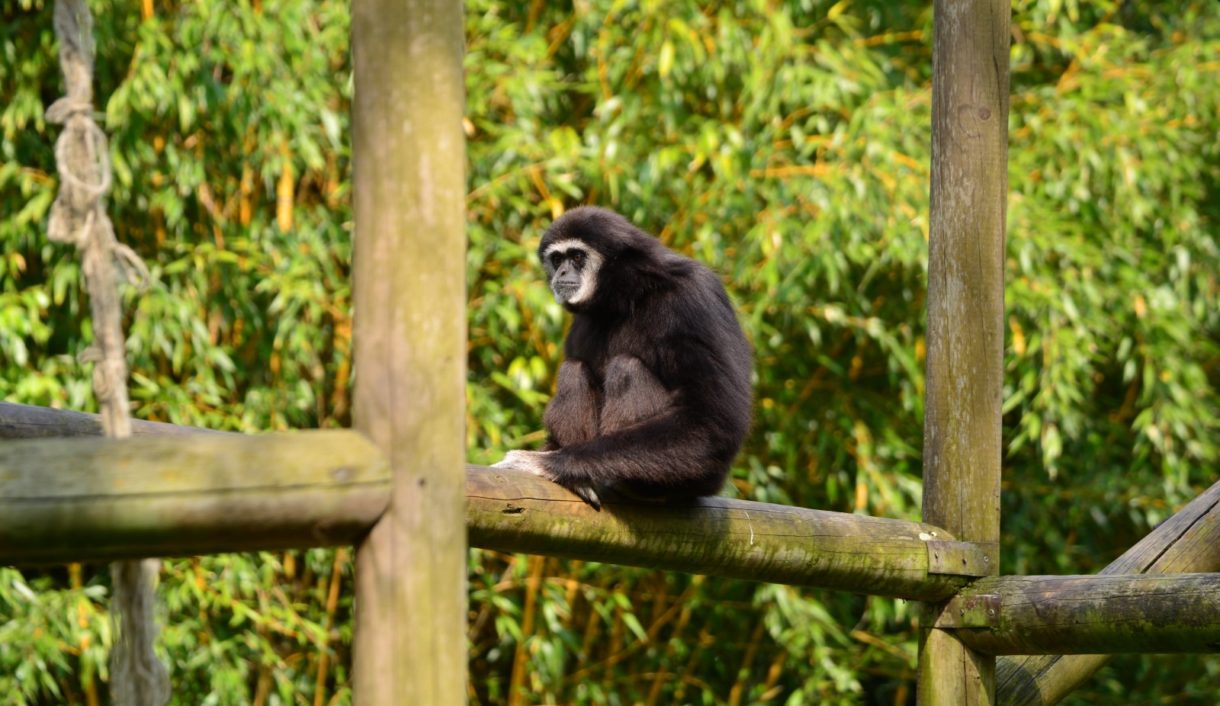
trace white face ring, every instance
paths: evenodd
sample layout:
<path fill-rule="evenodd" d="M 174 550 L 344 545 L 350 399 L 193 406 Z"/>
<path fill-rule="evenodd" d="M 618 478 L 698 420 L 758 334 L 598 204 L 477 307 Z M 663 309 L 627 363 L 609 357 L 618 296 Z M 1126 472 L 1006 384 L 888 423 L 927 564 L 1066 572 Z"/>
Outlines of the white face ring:
<path fill-rule="evenodd" d="M 581 283 L 575 294 L 565 301 L 561 300 L 556 296 L 560 303 L 579 304 L 591 298 L 596 288 L 597 274 L 603 262 L 602 256 L 582 241 L 575 239 L 567 239 L 553 243 L 547 247 L 543 254 L 543 259 L 549 269 L 550 256 L 557 253 L 563 254 L 576 250 L 583 252 L 586 257 L 586 264 L 581 273 Z"/>

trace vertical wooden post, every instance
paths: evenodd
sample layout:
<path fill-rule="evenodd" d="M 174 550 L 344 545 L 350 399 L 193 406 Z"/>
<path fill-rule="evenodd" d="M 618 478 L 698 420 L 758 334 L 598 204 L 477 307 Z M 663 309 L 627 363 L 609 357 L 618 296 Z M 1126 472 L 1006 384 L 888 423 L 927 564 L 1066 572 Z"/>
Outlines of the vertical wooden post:
<path fill-rule="evenodd" d="M 923 519 L 953 533 L 959 540 L 982 543 L 988 551 L 992 574 L 998 571 L 1003 342 L 1003 268 L 1007 181 L 1007 126 L 1009 82 L 1010 0 L 934 0 L 933 112 Z M 927 609 L 921 632 L 918 689 L 920 706 L 973 706 L 995 704 L 995 659 L 968 650 L 947 631 L 930 627 L 943 605 Z"/>
<path fill-rule="evenodd" d="M 453 705 L 466 702 L 464 463 L 465 307 L 464 258 L 465 147 L 461 124 L 464 108 L 462 3 L 448 0 L 354 0 L 352 23 L 355 81 L 353 110 L 355 242 L 354 267 L 355 426 L 385 451 L 393 470 L 391 508 L 357 549 L 354 660 L 355 703 L 360 706 Z"/>

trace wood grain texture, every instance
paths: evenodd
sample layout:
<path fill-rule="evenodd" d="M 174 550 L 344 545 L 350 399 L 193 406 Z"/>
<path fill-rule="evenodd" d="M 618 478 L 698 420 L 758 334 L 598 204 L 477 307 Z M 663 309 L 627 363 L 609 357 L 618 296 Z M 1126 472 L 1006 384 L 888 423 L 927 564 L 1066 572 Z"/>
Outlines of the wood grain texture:
<path fill-rule="evenodd" d="M 931 197 L 928 292 L 923 518 L 964 540 L 992 547 L 992 571 L 998 571 L 1000 473 L 1004 290 L 1003 269 L 1007 176 L 1008 57 L 1010 3 L 1006 0 L 935 0 L 934 7 Z M 953 636 L 922 626 L 918 695 L 922 706 L 972 706 L 994 703 L 994 659 L 967 650 Z M 925 618 L 933 620 L 937 609 L 933 607 Z"/>
<path fill-rule="evenodd" d="M 391 508 L 356 551 L 356 632 L 354 640 L 354 702 L 359 706 L 452 705 L 466 702 L 466 540 L 464 519 L 465 285 L 465 149 L 462 125 L 464 98 L 462 3 L 445 0 L 355 0 L 352 18 L 355 88 L 353 101 L 354 299 L 354 425 L 386 453 L 394 472 Z"/>
<path fill-rule="evenodd" d="M 346 430 L 249 436 L 200 434 L 121 439 L 41 439 L 0 443 L 0 561 L 11 564 L 59 562 L 151 556 L 176 556 L 244 550 L 352 544 L 377 520 L 389 502 L 389 470 L 379 451 L 360 435 Z"/>

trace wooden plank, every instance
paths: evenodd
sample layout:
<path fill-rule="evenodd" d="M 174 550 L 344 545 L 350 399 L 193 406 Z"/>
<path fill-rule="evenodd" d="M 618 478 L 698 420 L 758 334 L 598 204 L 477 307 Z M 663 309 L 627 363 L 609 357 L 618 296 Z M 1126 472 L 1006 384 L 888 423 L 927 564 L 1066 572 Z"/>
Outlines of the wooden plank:
<path fill-rule="evenodd" d="M 927 356 L 924 456 L 924 522 L 945 528 L 959 539 L 990 547 L 990 573 L 998 571 L 1003 342 L 1003 264 L 1007 177 L 1008 54 L 1010 3 L 1006 0 L 935 0 L 932 99 L 932 144 Z M 994 658 L 968 650 L 949 632 L 931 627 L 943 605 L 927 607 L 921 626 L 918 695 L 921 706 L 973 706 L 994 703 Z"/>
<path fill-rule="evenodd" d="M 394 472 L 391 509 L 358 548 L 356 562 L 356 620 L 353 657 L 355 702 L 361 706 L 450 705 L 465 703 L 467 685 L 464 497 L 465 307 L 465 181 L 463 35 L 463 4 L 446 0 L 355 0 L 352 19 L 355 88 L 353 103 L 353 184 L 355 232 L 353 281 L 355 378 L 354 424 L 387 454 Z"/>
<path fill-rule="evenodd" d="M 19 564 L 195 554 L 355 543 L 382 514 L 389 500 L 389 469 L 378 450 L 361 435 L 346 430 L 249 436 L 235 435 L 162 436 L 122 440 L 74 439 L 7 441 L 0 445 L 0 563 Z"/>
<path fill-rule="evenodd" d="M 470 466 L 467 475 L 467 519 L 472 546 L 755 580 L 827 588 L 917 600 L 944 600 L 967 582 L 966 576 L 932 574 L 927 542 L 948 536 L 943 530 L 921 523 L 713 497 L 680 504 L 658 504 L 607 497 L 600 513 L 558 485 L 526 473 Z"/>
<path fill-rule="evenodd" d="M 1159 574 L 1213 572 L 1220 571 L 1220 481 L 1218 481 L 1103 570 L 1102 575 L 1127 574 Z M 999 659 L 997 667 L 998 701 L 1004 706 L 1050 706 L 1057 703 L 1087 679 L 1110 658 L 1106 655 L 1041 655 Z"/>
<path fill-rule="evenodd" d="M 949 602 L 947 613 L 978 598 L 989 597 L 994 604 L 993 615 L 980 615 L 975 626 L 966 625 L 954 633 L 973 650 L 992 655 L 1041 654 L 1096 654 L 1220 652 L 1220 573 L 1191 574 L 1066 576 L 1009 576 L 980 579 Z"/>

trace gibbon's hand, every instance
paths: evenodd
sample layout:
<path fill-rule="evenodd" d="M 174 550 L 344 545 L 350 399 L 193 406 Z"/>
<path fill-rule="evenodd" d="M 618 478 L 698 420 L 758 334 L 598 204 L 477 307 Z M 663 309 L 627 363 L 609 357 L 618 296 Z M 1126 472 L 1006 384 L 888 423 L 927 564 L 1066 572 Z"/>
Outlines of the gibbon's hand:
<path fill-rule="evenodd" d="M 519 470 L 528 472 L 564 486 L 598 511 L 601 509 L 601 500 L 592 486 L 583 484 L 577 485 L 560 482 L 557 474 L 546 469 L 544 459 L 556 452 L 547 452 L 514 450 L 508 452 L 502 460 L 491 467 L 495 468 Z"/>
<path fill-rule="evenodd" d="M 542 452 L 534 451 L 514 450 L 508 452 L 502 460 L 491 467 L 495 468 L 512 469 L 530 472 L 551 481 L 555 481 L 555 476 L 546 470 L 541 460 L 552 452 Z"/>

